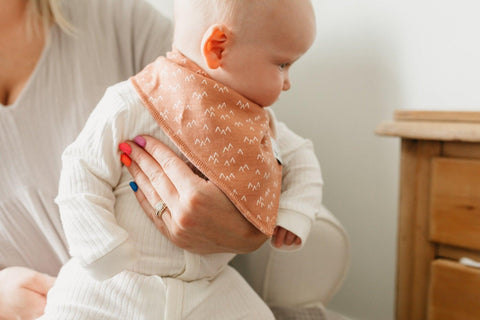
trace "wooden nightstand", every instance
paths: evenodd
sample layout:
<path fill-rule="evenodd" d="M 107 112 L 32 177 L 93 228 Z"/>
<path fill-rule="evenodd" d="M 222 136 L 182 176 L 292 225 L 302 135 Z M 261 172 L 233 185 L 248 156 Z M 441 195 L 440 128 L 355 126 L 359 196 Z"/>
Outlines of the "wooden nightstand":
<path fill-rule="evenodd" d="M 467 257 L 480 262 L 480 112 L 396 111 L 394 121 L 384 122 L 377 127 L 376 134 L 401 137 L 401 160 L 396 295 L 396 320 L 402 320 L 480 320 L 480 269 L 469 267 L 459 263 L 460 257 Z"/>

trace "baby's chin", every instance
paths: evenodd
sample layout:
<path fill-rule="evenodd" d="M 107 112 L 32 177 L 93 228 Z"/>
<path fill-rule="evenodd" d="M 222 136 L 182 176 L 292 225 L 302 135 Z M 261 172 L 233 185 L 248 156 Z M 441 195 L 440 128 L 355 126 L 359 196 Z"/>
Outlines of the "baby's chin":
<path fill-rule="evenodd" d="M 275 100 L 271 101 L 255 101 L 254 99 L 250 99 L 250 100 L 258 105 L 263 108 L 272 106 L 276 101 L 278 101 L 279 98 L 277 97 Z"/>
<path fill-rule="evenodd" d="M 274 101 L 263 104 L 259 104 L 262 108 L 269 107 L 273 106 L 274 103 L 278 101 L 278 99 L 277 97 Z"/>
<path fill-rule="evenodd" d="M 267 100 L 265 100 L 261 103 L 256 103 L 258 104 L 262 107 L 264 108 L 267 107 L 271 107 L 279 100 L 281 95 L 280 94 Z"/>
<path fill-rule="evenodd" d="M 255 97 L 255 95 L 251 96 L 250 96 L 247 94 L 243 93 L 243 96 L 249 100 L 263 108 L 272 106 L 275 102 L 277 102 L 280 96 L 281 95 L 279 95 L 275 97 L 265 98 L 267 99 L 260 97 Z M 238 92 L 241 94 L 242 94 L 242 92 Z"/>

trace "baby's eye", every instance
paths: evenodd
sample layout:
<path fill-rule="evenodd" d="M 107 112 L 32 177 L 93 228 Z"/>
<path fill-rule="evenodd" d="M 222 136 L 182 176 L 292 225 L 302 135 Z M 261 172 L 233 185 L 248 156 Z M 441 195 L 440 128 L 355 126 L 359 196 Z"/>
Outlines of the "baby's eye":
<path fill-rule="evenodd" d="M 279 69 L 281 70 L 285 69 L 288 65 L 288 63 L 283 63 L 279 65 Z"/>

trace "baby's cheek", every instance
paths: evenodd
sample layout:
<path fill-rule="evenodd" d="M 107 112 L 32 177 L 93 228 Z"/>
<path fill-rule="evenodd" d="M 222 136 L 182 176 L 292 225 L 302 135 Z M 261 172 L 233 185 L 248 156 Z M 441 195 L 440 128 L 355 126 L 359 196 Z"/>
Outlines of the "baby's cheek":
<path fill-rule="evenodd" d="M 281 93 L 281 90 L 278 88 L 280 87 L 265 87 L 263 93 L 263 102 L 261 105 L 265 107 L 270 106 L 277 101 Z"/>

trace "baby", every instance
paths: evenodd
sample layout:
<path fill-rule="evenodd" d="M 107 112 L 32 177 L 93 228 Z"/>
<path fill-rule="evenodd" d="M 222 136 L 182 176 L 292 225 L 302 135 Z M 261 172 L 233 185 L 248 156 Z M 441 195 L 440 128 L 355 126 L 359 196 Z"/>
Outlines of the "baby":
<path fill-rule="evenodd" d="M 289 67 L 311 47 L 315 34 L 315 20 L 310 0 L 175 0 L 175 25 L 173 51 L 165 57 L 161 57 L 129 80 L 109 88 L 90 117 L 77 140 L 64 151 L 59 193 L 57 199 L 72 258 L 62 269 L 53 288 L 48 295 L 45 319 L 273 319 L 273 315 L 265 304 L 239 275 L 228 264 L 234 255 L 230 253 L 199 255 L 180 249 L 167 240 L 143 213 L 129 187 L 130 177 L 128 171 L 118 163 L 118 143 L 136 135 L 148 134 L 162 140 L 219 187 L 250 222 L 269 237 L 275 232 L 278 242 L 292 243 L 287 238 L 293 239 L 296 246 L 305 240 L 306 234 L 296 234 L 303 219 L 312 219 L 295 213 L 286 213 L 281 226 L 276 224 L 282 183 L 282 173 L 293 172 L 295 165 L 279 158 L 282 152 L 275 144 L 275 121 L 268 107 L 276 101 L 282 91 L 290 88 Z M 156 207 L 159 216 L 165 207 Z"/>

